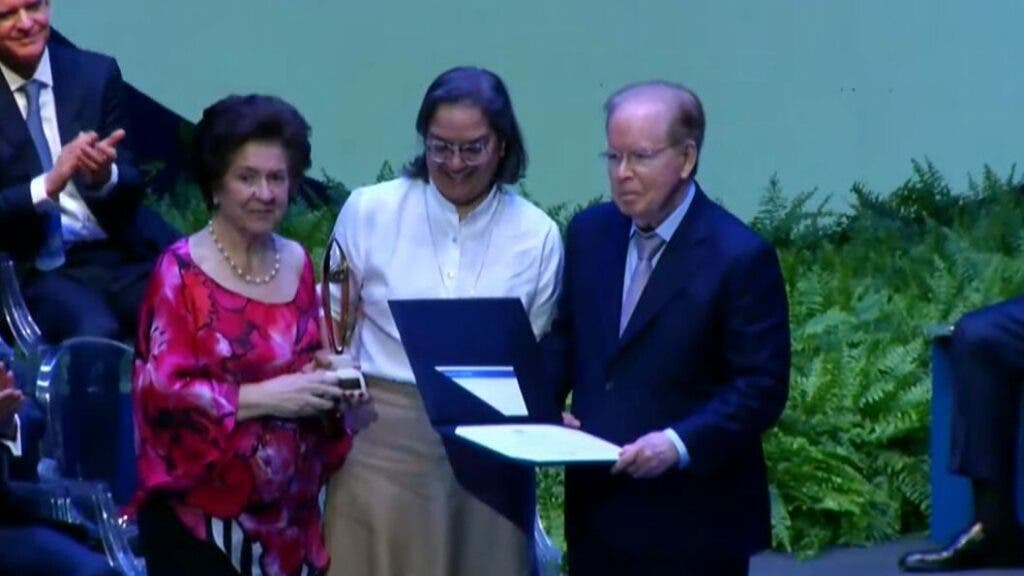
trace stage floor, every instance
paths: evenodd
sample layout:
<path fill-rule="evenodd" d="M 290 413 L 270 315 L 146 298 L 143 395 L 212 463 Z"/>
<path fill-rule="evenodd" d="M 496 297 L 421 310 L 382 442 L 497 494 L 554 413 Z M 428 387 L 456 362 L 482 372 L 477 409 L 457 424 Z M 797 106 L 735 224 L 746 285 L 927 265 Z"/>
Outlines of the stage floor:
<path fill-rule="evenodd" d="M 908 538 L 867 548 L 847 549 L 835 549 L 827 552 L 812 560 L 800 561 L 785 555 L 772 552 L 764 553 L 752 558 L 750 576 L 899 576 L 907 574 L 897 570 L 897 560 L 905 552 L 933 547 L 935 545 L 923 538 Z M 1024 575 L 1024 569 L 1005 569 L 1001 570 L 983 570 L 949 573 L 964 576 Z"/>

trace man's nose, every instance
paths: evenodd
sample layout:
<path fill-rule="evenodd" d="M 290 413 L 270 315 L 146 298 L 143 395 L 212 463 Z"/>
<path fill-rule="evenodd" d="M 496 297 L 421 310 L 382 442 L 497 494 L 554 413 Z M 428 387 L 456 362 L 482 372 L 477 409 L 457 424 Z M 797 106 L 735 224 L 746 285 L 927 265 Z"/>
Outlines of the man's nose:
<path fill-rule="evenodd" d="M 621 180 L 627 178 L 633 174 L 629 160 L 629 156 L 623 155 L 615 166 L 613 173 L 615 178 Z"/>
<path fill-rule="evenodd" d="M 26 8 L 19 8 L 15 14 L 15 24 L 18 29 L 25 30 L 30 29 L 34 23 Z"/>

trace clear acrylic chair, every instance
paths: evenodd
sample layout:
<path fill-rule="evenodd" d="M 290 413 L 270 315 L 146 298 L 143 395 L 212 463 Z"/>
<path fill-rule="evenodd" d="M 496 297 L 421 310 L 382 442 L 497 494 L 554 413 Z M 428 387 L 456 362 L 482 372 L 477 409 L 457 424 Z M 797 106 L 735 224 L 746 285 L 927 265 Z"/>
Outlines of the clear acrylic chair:
<path fill-rule="evenodd" d="M 21 294 L 14 263 L 7 253 L 0 253 L 0 304 L 17 348 L 27 355 L 36 356 L 39 349 L 44 343 L 40 330 L 30 314 Z"/>
<path fill-rule="evenodd" d="M 17 492 L 20 499 L 31 501 L 34 514 L 38 517 L 61 523 L 80 533 L 81 537 L 101 547 L 110 565 L 127 576 L 146 576 L 144 560 L 134 555 L 128 535 L 134 533 L 135 529 L 130 520 L 120 513 L 109 492 L 102 483 L 61 479 L 42 479 L 38 483 L 8 482 L 10 489 Z"/>
<path fill-rule="evenodd" d="M 131 407 L 131 369 L 133 350 L 122 342 L 96 337 L 77 337 L 55 344 L 45 342 L 22 297 L 13 262 L 6 254 L 0 253 L 0 305 L 17 348 L 26 359 L 38 366 L 36 382 L 22 384 L 23 389 L 37 399 L 47 421 L 47 428 L 41 443 L 39 467 L 43 512 L 56 520 L 85 527 L 101 541 L 113 566 L 130 575 L 145 574 L 143 562 L 133 555 L 129 543 L 138 536 L 134 521 L 117 508 L 129 502 L 135 488 L 134 430 Z"/>

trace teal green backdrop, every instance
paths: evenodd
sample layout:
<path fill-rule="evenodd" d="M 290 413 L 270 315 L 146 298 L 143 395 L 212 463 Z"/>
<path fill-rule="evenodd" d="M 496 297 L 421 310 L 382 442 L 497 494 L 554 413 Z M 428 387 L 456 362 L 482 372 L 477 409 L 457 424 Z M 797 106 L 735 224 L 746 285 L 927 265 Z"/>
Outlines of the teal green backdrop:
<path fill-rule="evenodd" d="M 602 102 L 609 92 L 628 81 L 661 78 L 687 83 L 703 97 L 710 124 L 699 176 L 707 191 L 745 219 L 752 216 L 769 177 L 776 172 L 789 194 L 816 187 L 842 205 L 854 180 L 878 191 L 890 191 L 908 175 L 910 158 L 930 158 L 957 189 L 987 163 L 1003 174 L 1022 157 L 1024 142 L 1024 81 L 1019 54 L 1024 2 L 1017 0 L 774 0 L 770 2 L 720 0 L 520 1 L 419 0 L 356 2 L 338 0 L 53 0 L 54 22 L 74 43 L 117 56 L 129 82 L 184 116 L 195 120 L 205 105 L 226 94 L 258 91 L 278 94 L 298 105 L 314 127 L 314 166 L 352 186 L 372 182 L 383 159 L 399 165 L 417 149 L 413 121 L 422 92 L 437 72 L 465 62 L 494 69 L 508 82 L 532 158 L 526 186 L 540 202 L 581 201 L 607 192 L 606 177 L 596 154 L 603 148 Z"/>

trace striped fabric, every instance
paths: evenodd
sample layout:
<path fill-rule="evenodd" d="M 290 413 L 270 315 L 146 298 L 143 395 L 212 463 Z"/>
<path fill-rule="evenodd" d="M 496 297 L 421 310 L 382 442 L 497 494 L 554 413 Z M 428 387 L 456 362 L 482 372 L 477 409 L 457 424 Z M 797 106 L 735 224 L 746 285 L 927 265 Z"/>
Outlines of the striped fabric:
<path fill-rule="evenodd" d="M 232 565 L 242 576 L 264 576 L 260 566 L 260 560 L 263 550 L 259 542 L 251 539 L 245 535 L 239 523 L 235 520 L 207 517 L 207 539 L 220 549 L 229 558 Z M 316 569 L 307 563 L 302 568 L 298 576 L 323 576 Z"/>

